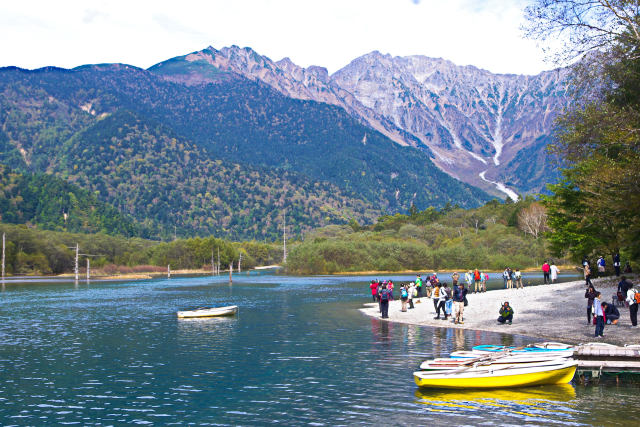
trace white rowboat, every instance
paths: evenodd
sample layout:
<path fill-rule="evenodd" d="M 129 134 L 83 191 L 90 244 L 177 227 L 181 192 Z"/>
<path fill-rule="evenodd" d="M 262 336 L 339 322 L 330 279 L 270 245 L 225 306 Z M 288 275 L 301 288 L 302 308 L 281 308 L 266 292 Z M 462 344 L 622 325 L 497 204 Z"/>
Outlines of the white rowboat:
<path fill-rule="evenodd" d="M 178 311 L 177 314 L 178 318 L 186 318 L 207 317 L 211 317 L 228 316 L 235 315 L 238 311 L 238 306 L 232 306 L 210 308 L 199 308 L 195 310 L 185 311 Z"/>

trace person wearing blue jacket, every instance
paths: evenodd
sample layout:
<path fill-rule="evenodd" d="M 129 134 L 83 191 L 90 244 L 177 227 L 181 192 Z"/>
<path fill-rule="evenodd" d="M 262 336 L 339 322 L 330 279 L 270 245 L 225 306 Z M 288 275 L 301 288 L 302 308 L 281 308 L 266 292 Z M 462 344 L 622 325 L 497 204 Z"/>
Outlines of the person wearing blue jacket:
<path fill-rule="evenodd" d="M 463 324 L 464 302 L 466 296 L 468 291 L 465 287 L 463 283 L 459 283 L 458 286 L 454 287 L 453 293 L 454 315 L 454 324 Z"/>

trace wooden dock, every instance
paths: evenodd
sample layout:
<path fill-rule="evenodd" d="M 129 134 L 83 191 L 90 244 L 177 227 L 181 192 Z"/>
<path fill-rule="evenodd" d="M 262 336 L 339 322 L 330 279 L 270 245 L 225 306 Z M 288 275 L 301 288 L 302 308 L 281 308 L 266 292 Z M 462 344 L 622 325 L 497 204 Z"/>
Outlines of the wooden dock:
<path fill-rule="evenodd" d="M 576 375 L 582 378 L 589 376 L 592 378 L 597 378 L 604 374 L 611 374 L 615 375 L 624 374 L 640 374 L 640 349 L 636 348 L 622 347 L 602 345 L 581 345 L 576 347 L 574 355 L 574 359 L 578 362 L 578 367 Z"/>

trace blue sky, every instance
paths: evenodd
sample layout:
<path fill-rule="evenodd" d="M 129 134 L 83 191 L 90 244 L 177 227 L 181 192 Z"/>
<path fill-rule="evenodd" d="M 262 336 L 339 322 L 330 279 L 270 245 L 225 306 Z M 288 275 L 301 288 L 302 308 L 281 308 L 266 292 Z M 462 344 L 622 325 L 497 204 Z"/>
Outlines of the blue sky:
<path fill-rule="evenodd" d="M 519 29 L 527 0 L 189 0 L 158 0 L 154 1 L 128 0 L 22 0 L 0 2 L 0 66 L 14 65 L 29 69 L 49 65 L 68 68 L 89 63 L 122 62 L 145 68 L 169 58 L 212 46 L 216 48 L 233 45 L 248 46 L 276 61 L 287 56 L 300 66 L 321 65 L 334 72 L 357 57 L 374 50 L 399 56 L 422 55 L 448 59 L 460 65 L 472 65 L 500 73 L 534 74 L 554 66 L 543 62 L 543 53 L 532 41 L 524 40 Z"/>

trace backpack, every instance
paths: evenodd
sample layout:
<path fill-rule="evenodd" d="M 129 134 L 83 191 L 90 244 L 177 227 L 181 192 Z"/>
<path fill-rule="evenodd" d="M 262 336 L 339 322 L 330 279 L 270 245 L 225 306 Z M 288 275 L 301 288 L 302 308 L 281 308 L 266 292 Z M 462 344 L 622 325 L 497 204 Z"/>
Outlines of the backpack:
<path fill-rule="evenodd" d="M 401 291 L 401 297 L 403 298 L 407 298 L 408 296 L 407 290 L 404 288 L 402 288 Z"/>
<path fill-rule="evenodd" d="M 474 273 L 474 277 L 476 281 L 479 281 L 481 279 L 480 274 L 480 273 L 477 269 Z"/>
<path fill-rule="evenodd" d="M 640 304 L 640 292 L 636 291 L 634 294 L 634 300 L 636 304 Z"/>
<path fill-rule="evenodd" d="M 385 302 L 389 300 L 389 291 L 385 289 L 385 290 L 382 291 L 380 297 L 381 301 L 385 301 Z"/>

